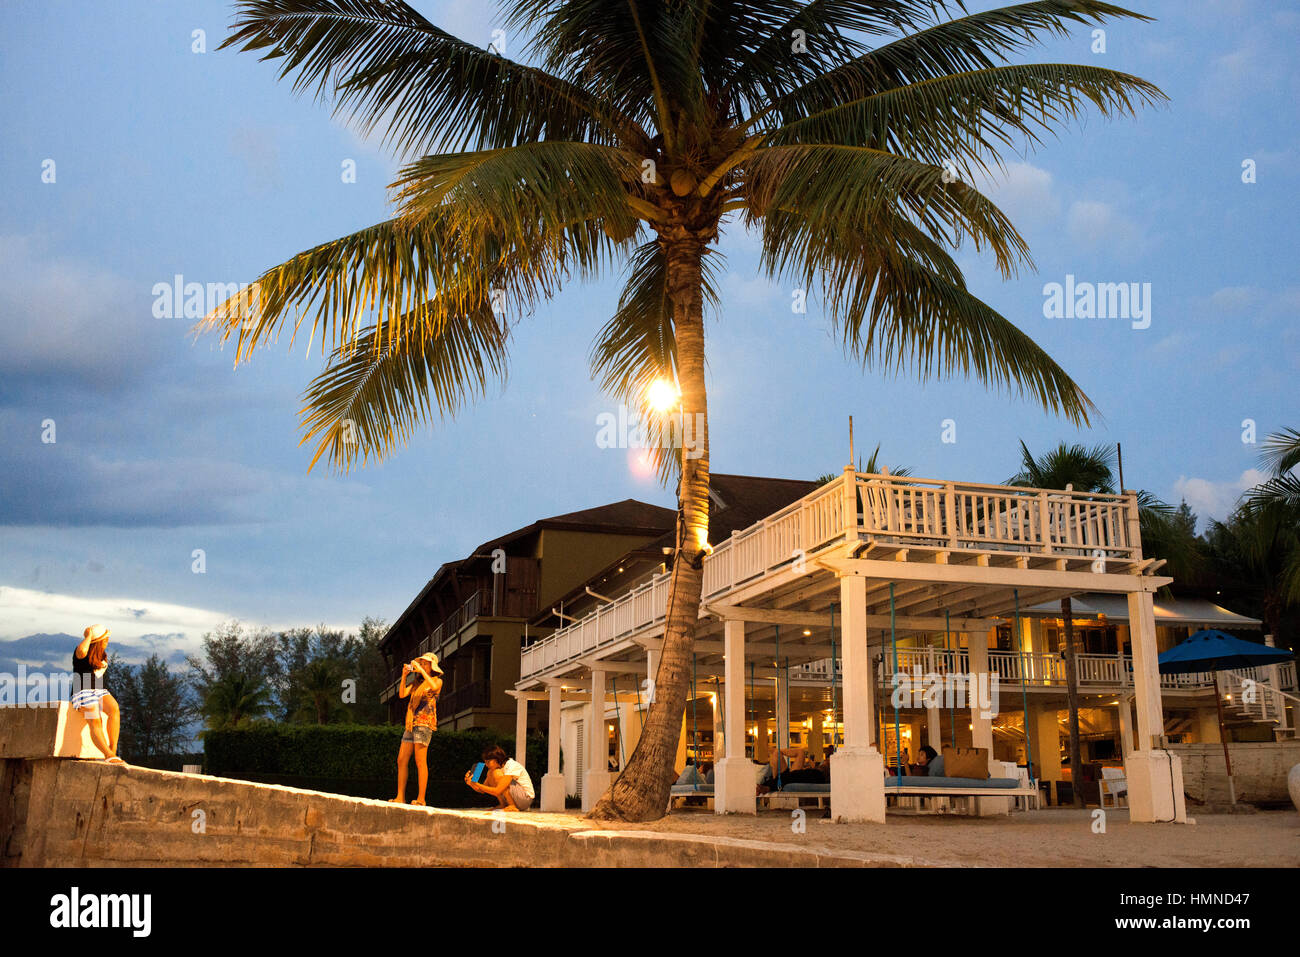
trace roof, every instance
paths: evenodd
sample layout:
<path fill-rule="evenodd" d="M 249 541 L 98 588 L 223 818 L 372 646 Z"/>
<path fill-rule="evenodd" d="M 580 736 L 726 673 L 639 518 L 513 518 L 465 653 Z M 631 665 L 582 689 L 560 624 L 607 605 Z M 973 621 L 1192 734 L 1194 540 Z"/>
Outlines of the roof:
<path fill-rule="evenodd" d="M 711 473 L 710 478 L 711 505 L 709 519 L 709 540 L 715 544 L 769 516 L 821 486 L 815 481 L 740 475 L 724 473 Z M 672 547 L 675 543 L 675 531 L 670 531 L 654 544 Z"/>
<path fill-rule="evenodd" d="M 719 473 L 711 473 L 710 478 L 711 503 L 709 521 L 709 539 L 716 543 L 766 518 L 819 487 L 820 483 L 813 481 Z M 665 548 L 671 550 L 675 544 L 675 528 L 670 520 L 669 530 L 654 541 L 631 550 L 561 597 L 560 604 L 568 605 L 575 600 L 585 600 L 585 588 L 610 577 L 622 566 L 629 565 L 638 559 L 655 566 L 664 560 Z M 539 623 L 552 616 L 549 609 L 539 609 L 533 621 Z M 669 510 L 670 519 L 675 519 L 676 513 Z"/>
<path fill-rule="evenodd" d="M 1154 602 L 1155 619 L 1157 626 L 1213 626 L 1225 628 L 1262 629 L 1262 621 L 1235 613 L 1205 599 L 1189 598 L 1157 598 Z M 1097 593 L 1085 593 L 1072 598 L 1072 609 L 1077 616 L 1103 616 L 1109 620 L 1128 621 L 1129 615 L 1126 596 Z M 1060 614 L 1060 602 L 1049 602 L 1032 606 L 1024 610 L 1023 614 L 1039 617 L 1054 617 Z"/>
<path fill-rule="evenodd" d="M 380 643 L 381 647 L 440 581 L 477 557 L 546 529 L 595 532 L 644 536 L 652 536 L 673 528 L 676 515 L 675 511 L 630 498 L 622 501 L 545 518 L 478 546 L 464 559 L 443 563 L 388 629 Z"/>

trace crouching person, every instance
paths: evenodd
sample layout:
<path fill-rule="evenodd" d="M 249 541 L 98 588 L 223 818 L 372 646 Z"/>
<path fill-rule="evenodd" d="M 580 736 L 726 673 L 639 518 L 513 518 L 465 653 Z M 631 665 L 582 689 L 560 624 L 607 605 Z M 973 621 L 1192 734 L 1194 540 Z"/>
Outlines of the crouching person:
<path fill-rule="evenodd" d="M 501 747 L 493 746 L 483 752 L 482 759 L 487 769 L 486 781 L 482 784 L 472 781 L 472 772 L 467 772 L 465 781 L 475 791 L 495 797 L 499 803 L 499 809 L 507 811 L 524 811 L 529 809 L 535 797 L 534 787 L 526 770 L 522 764 L 508 757 Z"/>

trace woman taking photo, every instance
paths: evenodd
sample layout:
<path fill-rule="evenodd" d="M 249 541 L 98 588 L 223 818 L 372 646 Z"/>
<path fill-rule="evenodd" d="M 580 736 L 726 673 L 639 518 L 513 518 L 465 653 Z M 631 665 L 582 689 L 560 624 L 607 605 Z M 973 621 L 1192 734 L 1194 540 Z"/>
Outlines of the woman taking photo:
<path fill-rule="evenodd" d="M 74 685 L 71 707 L 81 712 L 87 722 L 93 742 L 105 756 L 107 763 L 124 764 L 116 754 L 120 725 L 120 710 L 117 702 L 106 689 L 104 677 L 107 667 L 109 630 L 99 625 L 93 625 L 85 629 L 82 640 L 74 651 L 73 662 Z M 106 738 L 102 720 L 103 714 L 108 716 L 108 733 Z"/>

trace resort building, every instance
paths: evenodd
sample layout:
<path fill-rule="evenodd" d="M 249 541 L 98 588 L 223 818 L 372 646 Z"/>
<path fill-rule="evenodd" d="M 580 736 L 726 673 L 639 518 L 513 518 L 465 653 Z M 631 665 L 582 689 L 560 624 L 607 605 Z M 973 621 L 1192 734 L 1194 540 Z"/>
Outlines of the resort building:
<path fill-rule="evenodd" d="M 449 731 L 483 727 L 506 731 L 515 729 L 516 707 L 508 693 L 519 679 L 520 651 L 541 608 L 562 616 L 565 597 L 623 554 L 672 532 L 675 512 L 639 501 L 630 500 L 547 518 L 479 545 L 468 557 L 443 564 L 387 631 L 379 646 L 389 667 L 389 683 L 381 696 L 392 720 L 401 721 L 406 703 L 395 694 L 403 664 L 428 651 L 437 654 L 444 672 L 444 688 L 439 703 L 439 726 Z"/>
<path fill-rule="evenodd" d="M 804 747 L 818 757 L 832 744 L 830 802 L 837 820 L 883 821 L 887 796 L 898 793 L 884 771 L 911 760 L 922 745 L 986 748 L 992 775 L 1019 774 L 1024 784 L 1057 799 L 1071 776 L 1062 744 L 1066 704 L 1060 598 L 1071 597 L 1085 761 L 1124 765 L 1132 821 L 1185 820 L 1180 763 L 1170 744 L 1219 740 L 1210 675 L 1160 676 L 1156 656 L 1195 628 L 1258 629 L 1261 624 L 1203 600 L 1158 598 L 1172 580 L 1159 574 L 1163 561 L 1143 556 L 1135 492 L 1109 496 L 846 471 L 825 485 L 721 475 L 712 477 L 711 552 L 704 557 L 704 597 L 677 766 L 691 759 L 714 764 L 713 798 L 717 812 L 755 812 L 754 760 L 765 761 L 772 747 Z M 544 703 L 552 732 L 540 807 L 557 811 L 576 792 L 588 808 L 633 753 L 659 662 L 672 533 L 604 566 L 592 582 L 574 584 L 560 620 L 539 609 L 536 633 L 523 647 L 515 691 L 519 727 Z M 1222 674 L 1232 736 L 1255 741 L 1294 733 L 1295 664 Z M 1009 797 L 976 800 L 978 813 L 1004 813 Z M 1242 701 L 1242 681 L 1256 682 L 1255 692 Z"/>

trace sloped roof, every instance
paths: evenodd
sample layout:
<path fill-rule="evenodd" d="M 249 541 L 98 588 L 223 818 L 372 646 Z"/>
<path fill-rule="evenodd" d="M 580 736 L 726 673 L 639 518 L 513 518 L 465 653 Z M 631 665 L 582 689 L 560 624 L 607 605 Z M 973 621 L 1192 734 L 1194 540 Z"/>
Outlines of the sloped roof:
<path fill-rule="evenodd" d="M 1205 599 L 1191 598 L 1157 598 L 1153 601 L 1156 625 L 1173 626 L 1211 626 L 1226 629 L 1260 629 L 1263 621 L 1235 613 Z M 1128 621 L 1129 615 L 1126 596 L 1100 593 L 1085 593 L 1072 598 L 1072 611 L 1079 617 L 1099 616 L 1118 621 Z M 1060 617 L 1060 602 L 1048 602 L 1028 607 L 1023 614 L 1046 617 Z"/>
<path fill-rule="evenodd" d="M 476 556 L 488 553 L 495 548 L 504 546 L 547 528 L 644 536 L 650 536 L 672 529 L 676 515 L 675 511 L 630 498 L 622 501 L 545 518 L 478 546 L 464 559 L 444 563 L 391 625 L 380 643 L 381 647 L 433 589 L 440 580 L 452 574 Z"/>

